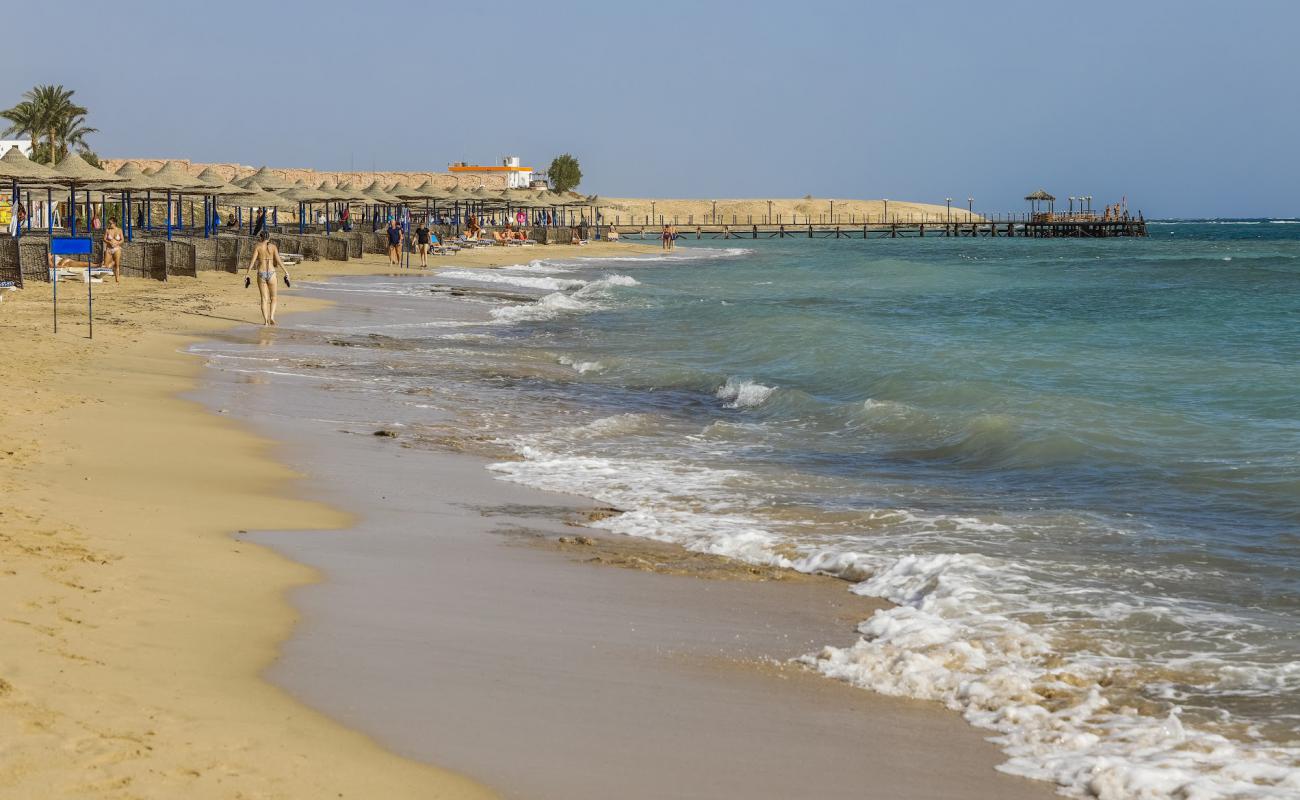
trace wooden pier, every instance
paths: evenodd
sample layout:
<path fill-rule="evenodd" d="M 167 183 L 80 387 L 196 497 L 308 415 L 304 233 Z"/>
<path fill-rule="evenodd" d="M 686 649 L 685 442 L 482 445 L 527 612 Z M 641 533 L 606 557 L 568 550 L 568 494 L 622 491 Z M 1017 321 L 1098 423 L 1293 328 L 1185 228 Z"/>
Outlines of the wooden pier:
<path fill-rule="evenodd" d="M 1017 237 L 1040 238 L 1088 238 L 1147 237 L 1147 227 L 1144 218 L 1115 219 L 1030 219 L 1017 221 L 923 222 L 870 223 L 853 225 L 815 223 L 803 224 L 704 224 L 675 226 L 679 238 L 712 239 L 772 239 L 777 238 L 872 239 L 922 238 L 927 236 L 989 238 Z M 595 226 L 602 237 L 607 231 L 614 230 L 623 238 L 658 240 L 662 234 L 662 226 L 614 224 Z"/>

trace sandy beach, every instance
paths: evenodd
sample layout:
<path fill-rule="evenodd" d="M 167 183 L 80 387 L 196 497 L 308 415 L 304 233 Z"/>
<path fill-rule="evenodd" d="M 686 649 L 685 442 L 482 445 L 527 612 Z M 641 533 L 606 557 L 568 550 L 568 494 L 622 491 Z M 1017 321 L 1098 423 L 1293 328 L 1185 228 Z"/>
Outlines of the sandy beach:
<path fill-rule="evenodd" d="M 95 339 L 85 339 L 85 307 L 75 282 L 65 284 L 59 335 L 49 333 L 50 286 L 33 285 L 0 304 L 0 332 L 6 356 L 0 360 L 0 478 L 6 488 L 0 510 L 0 602 L 4 644 L 0 654 L 0 797 L 321 797 L 486 797 L 487 791 L 458 776 L 397 758 L 289 698 L 258 678 L 297 618 L 283 599 L 285 589 L 318 579 L 317 574 L 254 545 L 234 543 L 229 534 L 245 528 L 329 528 L 349 524 L 347 514 L 288 496 L 297 475 L 266 456 L 267 442 L 177 396 L 193 387 L 202 363 L 181 350 L 198 336 L 257 319 L 254 297 L 233 274 L 203 272 L 200 278 L 97 284 Z M 309 263 L 294 271 L 300 279 L 347 272 L 388 272 L 385 261 L 370 263 Z M 467 255 L 462 260 L 484 265 L 517 259 L 503 249 Z M 282 301 L 286 313 L 319 306 L 286 293 Z"/>
<path fill-rule="evenodd" d="M 662 546 L 579 532 L 590 503 L 493 481 L 480 455 L 410 451 L 399 441 L 350 430 L 322 440 L 306 423 L 268 425 L 281 402 L 319 411 L 311 394 L 275 386 L 273 394 L 202 377 L 200 360 L 183 349 L 206 336 L 254 338 L 255 301 L 234 275 L 205 272 L 197 279 L 98 285 L 96 339 L 84 339 L 84 307 L 66 303 L 58 336 L 48 333 L 48 286 L 31 287 L 0 306 L 6 357 L 0 364 L 0 469 L 6 488 L 0 544 L 0 599 L 6 646 L 0 656 L 0 797 L 134 797 L 628 797 L 1047 797 L 1048 787 L 995 773 L 999 753 L 958 718 L 934 705 L 877 697 L 783 664 L 821 643 L 848 644 L 870 605 L 833 580 L 764 572 Z M 386 261 L 369 257 L 360 263 L 308 263 L 294 271 L 298 283 L 344 274 L 390 274 Z M 644 252 L 631 245 L 594 245 L 584 249 L 531 248 L 526 258 Z M 519 262 L 520 252 L 495 249 L 437 262 L 464 267 Z M 282 294 L 282 312 L 335 313 L 296 290 Z M 187 399 L 201 382 L 218 413 Z M 432 522 L 437 536 L 412 536 Z M 302 317 L 285 316 L 281 336 Z"/>

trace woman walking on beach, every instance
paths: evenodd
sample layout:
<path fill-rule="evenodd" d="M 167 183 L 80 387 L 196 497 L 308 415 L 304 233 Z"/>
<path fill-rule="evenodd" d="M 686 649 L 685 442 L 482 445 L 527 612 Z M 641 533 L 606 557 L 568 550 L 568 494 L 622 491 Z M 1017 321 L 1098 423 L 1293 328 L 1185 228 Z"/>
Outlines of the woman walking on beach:
<path fill-rule="evenodd" d="M 115 283 L 120 283 L 119 271 L 120 272 L 122 248 L 124 240 L 123 233 L 115 218 L 110 218 L 104 237 L 103 267 L 112 269 Z"/>
<path fill-rule="evenodd" d="M 269 240 L 269 234 L 264 230 L 258 234 L 259 242 L 254 249 L 252 257 L 246 271 L 245 287 L 249 287 L 251 280 L 248 274 L 255 269 L 260 300 L 260 306 L 265 325 L 276 325 L 275 318 L 277 303 L 276 267 L 284 269 L 284 279 L 286 286 L 290 286 L 290 274 L 281 258 L 277 245 Z"/>
<path fill-rule="evenodd" d="M 420 265 L 423 269 L 428 267 L 428 253 L 430 245 L 430 231 L 427 221 L 421 221 L 420 226 L 415 229 Z"/>
<path fill-rule="evenodd" d="M 388 247 L 388 253 L 390 260 L 390 265 L 397 266 L 401 261 L 401 249 L 402 231 L 395 219 L 390 219 L 388 225 L 387 231 Z"/>
<path fill-rule="evenodd" d="M 666 250 L 670 248 L 671 237 L 670 230 L 668 225 L 664 225 L 661 232 L 661 249 Z"/>

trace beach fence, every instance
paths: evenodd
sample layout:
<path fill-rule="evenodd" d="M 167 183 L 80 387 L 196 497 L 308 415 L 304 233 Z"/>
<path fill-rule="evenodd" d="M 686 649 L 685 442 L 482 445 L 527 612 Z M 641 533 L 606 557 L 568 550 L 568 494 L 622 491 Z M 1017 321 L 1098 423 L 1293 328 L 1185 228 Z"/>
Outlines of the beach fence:
<path fill-rule="evenodd" d="M 8 282 L 21 289 L 24 284 L 24 277 L 21 263 L 20 250 L 20 240 L 5 238 L 0 241 L 0 282 Z"/>
<path fill-rule="evenodd" d="M 172 240 L 172 241 L 164 243 L 165 251 L 166 275 L 172 276 L 197 277 L 196 249 L 194 244 L 187 241 Z"/>
<path fill-rule="evenodd" d="M 165 281 L 168 273 L 166 241 L 141 240 L 123 243 L 121 273 L 125 276 L 148 278 Z"/>

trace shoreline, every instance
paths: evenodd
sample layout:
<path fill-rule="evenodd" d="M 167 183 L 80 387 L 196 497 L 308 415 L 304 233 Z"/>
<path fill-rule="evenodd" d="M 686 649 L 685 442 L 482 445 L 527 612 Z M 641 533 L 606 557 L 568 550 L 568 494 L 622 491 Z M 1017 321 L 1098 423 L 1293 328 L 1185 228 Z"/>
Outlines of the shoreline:
<path fill-rule="evenodd" d="M 251 526 L 292 529 L 346 527 L 352 518 L 322 504 L 303 501 L 296 488 L 303 477 L 268 456 L 273 443 L 188 399 L 206 368 L 184 348 L 201 338 L 256 321 L 255 301 L 235 275 L 209 272 L 164 283 L 142 280 L 96 286 L 95 340 L 85 339 L 85 308 L 69 301 L 60 310 L 60 333 L 49 333 L 49 284 L 32 284 L 0 304 L 0 333 L 7 345 L 0 366 L 0 477 L 7 489 L 0 513 L 0 623 L 7 645 L 0 653 L 0 794 L 25 797 L 165 795 L 198 798 L 340 796 L 488 798 L 494 793 L 463 776 L 390 754 L 366 737 L 297 702 L 261 678 L 300 617 L 285 599 L 288 590 L 320 579 L 319 573 L 233 535 Z M 295 277 L 397 272 L 376 258 L 369 263 L 307 263 L 295 269 Z M 518 262 L 519 251 L 502 248 L 470 257 L 483 264 Z M 322 306 L 294 292 L 280 295 L 284 314 Z"/>
<path fill-rule="evenodd" d="M 330 580 L 292 593 L 304 619 L 267 677 L 296 696 L 400 753 L 484 778 L 508 797 L 563 798 L 864 796 L 1047 797 L 1050 787 L 994 771 L 1000 752 L 957 716 L 935 704 L 879 696 L 821 676 L 789 661 L 831 642 L 848 643 L 876 605 L 833 578 L 763 570 L 667 545 L 573 527 L 585 517 L 609 513 L 587 498 L 537 490 L 498 479 L 485 467 L 494 460 L 454 439 L 448 452 L 415 428 L 450 422 L 420 399 L 384 401 L 356 371 L 330 368 L 349 329 L 373 336 L 395 322 L 394 305 L 418 314 L 421 325 L 468 319 L 486 308 L 416 290 L 382 295 L 356 282 L 323 290 L 346 299 L 303 321 L 302 334 L 272 354 L 255 339 L 232 339 L 205 351 L 217 366 L 204 399 L 215 408 L 238 409 L 256 427 L 275 431 L 281 459 L 313 474 L 309 492 L 357 514 L 355 528 L 309 534 L 251 532 L 250 537 L 328 575 Z"/>
<path fill-rule="evenodd" d="M 235 530 L 257 529 L 261 530 L 278 528 L 289 530 L 313 529 L 317 532 L 309 536 L 290 533 L 281 536 L 296 537 L 302 542 L 315 541 L 326 535 L 356 538 L 356 525 L 363 522 L 365 518 L 353 518 L 315 502 L 307 502 L 301 499 L 305 486 L 302 482 L 302 472 L 294 473 L 280 465 L 284 460 L 270 457 L 268 450 L 282 450 L 285 446 L 277 435 L 276 441 L 247 433 L 247 426 L 233 425 L 216 414 L 210 414 L 197 408 L 194 403 L 178 396 L 193 393 L 203 369 L 202 363 L 177 349 L 185 341 L 195 342 L 194 336 L 228 330 L 232 324 L 251 320 L 252 304 L 245 295 L 239 295 L 227 286 L 224 292 L 215 292 L 226 296 L 218 302 L 213 302 L 216 298 L 205 296 L 198 303 L 206 308 L 198 313 L 213 319 L 190 320 L 190 325 L 184 326 L 191 337 L 184 341 L 178 332 L 160 333 L 145 333 L 126 324 L 138 310 L 131 310 L 128 317 L 113 317 L 125 309 L 116 309 L 113 302 L 97 299 L 97 307 L 112 321 L 99 323 L 96 327 L 123 334 L 119 337 L 105 335 L 91 345 L 70 341 L 75 334 L 60 334 L 62 362 L 65 366 L 72 358 L 78 358 L 85 364 L 95 361 L 95 366 L 85 379 L 90 385 L 78 384 L 64 373 L 59 373 L 59 365 L 43 364 L 55 373 L 58 390 L 66 393 L 66 405 L 77 411 L 75 433 L 86 442 L 93 442 L 97 426 L 111 425 L 129 440 L 114 442 L 124 452 L 141 443 L 131 437 L 147 427 L 155 427 L 157 439 L 147 440 L 157 445 L 157 450 L 200 448 L 205 455 L 205 462 L 222 449 L 213 443 L 219 441 L 230 442 L 232 448 L 237 448 L 236 439 L 246 452 L 240 452 L 240 463 L 251 469 L 254 461 L 260 465 L 246 482 L 230 479 L 225 471 L 204 476 L 213 479 L 205 482 L 194 476 L 196 485 L 189 487 L 190 492 L 177 492 L 173 486 L 176 474 L 189 474 L 193 458 L 182 455 L 160 469 L 148 474 L 149 465 L 136 465 L 150 477 L 157 478 L 167 475 L 171 505 L 157 501 L 147 489 L 131 486 L 135 481 L 124 479 L 109 484 L 107 491 L 122 495 L 114 499 L 123 505 L 113 508 L 107 507 L 105 497 L 99 496 L 100 506 L 93 511 L 97 514 L 116 511 L 115 516 L 132 517 L 128 510 L 132 503 L 144 503 L 148 497 L 152 499 L 151 512 L 162 515 L 162 509 L 169 507 L 174 518 L 184 519 L 193 516 L 193 507 L 187 504 L 199 497 L 209 496 L 203 507 L 204 513 L 219 519 L 238 517 L 239 521 L 232 521 L 226 529 L 214 530 L 222 525 L 207 518 L 202 527 L 207 534 L 194 537 L 202 539 L 204 547 L 202 570 L 190 569 L 184 578 L 173 576 L 177 586 L 150 585 L 151 589 L 160 592 L 159 598 L 135 598 L 136 602 L 118 622 L 124 627 L 148 628 L 140 625 L 139 617 L 142 612 L 152 621 L 154 609 L 146 607 L 144 600 L 165 598 L 172 601 L 184 596 L 182 584 L 202 583 L 205 576 L 209 584 L 219 584 L 206 587 L 219 592 L 233 585 L 242 586 L 247 584 L 233 584 L 232 576 L 246 582 L 264 578 L 275 585 L 272 589 L 261 585 L 250 597 L 241 598 L 248 603 L 236 609 L 226 608 L 217 613 L 211 613 L 201 620 L 209 625 L 209 630 L 195 624 L 195 607 L 204 607 L 203 603 L 195 603 L 180 613 L 186 623 L 185 627 L 196 641 L 175 642 L 168 648 L 154 648 L 150 655 L 154 659 L 167 657 L 188 658 L 187 668 L 195 669 L 205 667 L 210 669 L 217 661 L 222 680 L 221 684 L 224 694 L 216 697 L 204 697 L 209 703 L 205 710 L 191 709 L 186 704 L 194 700 L 180 692 L 176 683 L 165 680 L 158 682 L 157 665 L 154 661 L 127 661 L 126 657 L 132 648 L 123 643 L 120 632 L 114 631 L 114 637 L 120 640 L 105 654 L 96 653 L 89 658 L 104 670 L 121 670 L 115 687 L 117 703 L 107 700 L 85 701 L 79 704 L 73 703 L 73 707 L 94 707 L 93 716 L 98 719 L 107 717 L 113 721 L 116 730 L 129 728 L 142 694 L 160 690 L 168 695 L 167 700 L 154 705 L 146 704 L 151 710 L 150 726 L 145 733 L 135 736 L 137 744 L 126 747 L 135 751 L 126 756 L 115 752 L 111 758 L 107 753 L 109 746 L 91 747 L 85 743 L 86 739 L 77 737 L 75 727 L 80 721 L 72 718 L 76 715 L 68 708 L 51 708 L 55 699 L 48 696 L 47 688 L 33 682 L 30 677 L 32 671 L 22 658 L 0 657 L 0 679 L 8 678 L 0 695 L 0 708 L 28 712 L 27 730 L 41 725 L 33 719 L 40 711 L 57 717 L 73 729 L 64 731 L 56 726 L 47 736 L 62 737 L 62 752 L 73 751 L 64 760 L 52 759 L 44 752 L 49 748 L 17 749 L 21 759 L 17 768 L 7 764 L 0 767 L 0 788 L 10 785 L 24 789 L 38 785 L 48 794 L 50 788 L 72 792 L 92 787 L 106 796 L 116 796 L 114 792 L 125 793 L 145 787 L 151 790 L 160 786 L 171 786 L 186 792 L 188 797 L 229 796 L 223 793 L 242 786 L 249 791 L 267 791 L 269 796 L 297 797 L 299 792 L 336 791 L 345 786 L 360 791 L 362 797 L 383 787 L 387 796 L 422 796 L 469 797 L 490 796 L 485 789 L 458 775 L 426 764 L 430 761 L 440 764 L 447 763 L 438 753 L 414 752 L 378 732 L 356 725 L 335 709 L 326 709 L 327 717 L 296 702 L 282 691 L 265 682 L 261 677 L 269 666 L 272 675 L 285 664 L 285 653 L 292 649 L 304 628 L 330 621 L 323 618 L 314 618 L 310 612 L 305 616 L 300 616 L 297 609 L 301 607 L 296 598 L 306 593 L 312 593 L 332 585 L 313 582 L 319 578 L 321 571 L 289 560 L 280 555 L 273 555 L 262 548 L 244 543 L 247 537 L 234 537 L 226 535 L 211 536 L 215 533 L 231 533 Z M 897 760 L 909 753 L 916 755 L 910 745 L 928 746 L 926 740 L 937 735 L 950 745 L 949 735 L 960 737 L 957 742 L 964 742 L 963 755 L 954 762 L 961 773 L 959 781 L 949 786 L 966 786 L 973 774 L 981 787 L 985 781 L 977 779 L 984 773 L 992 787 L 1000 787 L 987 796 L 1008 796 L 1006 787 L 1010 786 L 1013 794 L 1029 797 L 1044 796 L 1051 791 L 1048 787 L 997 774 L 991 768 L 998 760 L 995 748 L 980 741 L 981 735 L 967 728 L 960 719 L 946 711 L 926 704 L 882 698 L 826 680 L 806 670 L 798 669 L 791 673 L 790 668 L 778 669 L 772 674 L 772 668 L 762 666 L 762 662 L 747 658 L 722 657 L 722 662 L 712 663 L 711 659 L 687 658 L 684 663 L 715 680 L 719 674 L 727 674 L 731 680 L 746 684 L 752 697 L 765 696 L 771 692 L 774 680 L 788 686 L 793 682 L 803 687 L 800 691 L 805 699 L 834 694 L 837 705 L 842 707 L 844 724 L 860 723 L 880 713 L 882 708 L 878 703 L 894 704 L 893 710 L 888 714 L 888 725 L 899 725 L 899 714 L 909 724 L 901 726 L 922 738 L 914 741 L 902 751 L 881 748 L 875 759 L 868 759 L 873 769 L 888 771 L 898 769 Z M 186 556 L 193 556 L 191 536 L 182 546 L 161 536 L 147 537 L 133 534 L 140 528 L 127 525 L 131 530 L 118 539 L 108 539 L 112 544 L 121 546 L 127 551 L 123 554 L 109 553 L 110 558 L 97 559 L 104 566 L 153 558 L 153 572 L 146 573 L 146 578 L 161 582 L 158 572 L 169 573 L 174 571 L 175 557 L 180 549 L 187 549 Z M 235 727 L 233 718 L 243 711 L 246 704 L 249 715 L 271 717 L 278 712 L 289 712 L 293 724 L 286 726 L 282 719 L 277 725 L 263 718 L 264 725 L 255 725 L 237 745 L 222 741 L 230 728 Z M 15 316 L 29 316 L 29 330 L 24 331 L 38 345 L 45 342 L 38 320 L 43 322 L 43 315 L 23 306 L 30 305 L 28 296 L 19 304 L 6 303 L 6 307 L 0 309 L 0 323 L 7 329 Z M 180 300 L 175 296 L 177 287 L 183 287 L 188 295 L 204 295 L 205 284 L 218 282 L 225 277 L 229 285 L 234 276 L 211 274 L 194 282 L 175 282 L 171 285 L 142 285 L 157 300 L 165 299 L 170 292 L 173 301 Z M 237 631 L 239 640 L 256 639 L 255 645 L 245 645 L 246 649 L 233 664 L 220 665 L 221 659 L 231 660 L 228 652 L 230 619 L 244 621 L 256 619 L 262 624 L 252 633 L 241 626 Z M 62 622 L 65 630 L 76 631 L 79 644 L 86 638 L 82 631 L 87 624 L 112 628 L 95 615 L 100 609 L 99 603 L 77 608 L 78 615 Z M 95 461 L 85 458 L 75 451 L 65 453 L 67 465 L 82 473 L 88 471 L 97 476 L 100 471 L 122 470 L 121 463 L 102 454 L 106 461 Z M 144 380 L 139 393 L 119 391 L 112 392 L 113 401 L 101 397 L 97 403 L 92 398 L 97 380 L 108 380 L 105 375 L 112 376 L 115 384 L 128 384 L 142 375 L 151 380 Z M 487 759 L 487 768 L 462 771 L 487 779 L 495 785 L 496 766 L 502 757 L 493 749 L 488 749 L 478 745 L 476 758 Z M 131 406 L 130 399 L 144 404 L 144 397 L 148 397 L 149 409 L 155 409 L 160 406 L 173 406 L 178 420 L 184 420 L 173 425 L 159 425 L 169 416 L 155 411 L 134 409 L 135 417 L 119 406 Z M 385 264 L 350 264 L 327 271 L 333 274 L 351 273 L 361 267 L 363 272 L 380 275 L 396 273 Z M 31 521 L 48 523 L 53 517 L 43 518 L 37 514 L 51 510 L 37 505 L 41 501 L 51 503 L 50 497 L 25 498 L 18 492 L 14 499 L 21 508 L 24 501 L 37 513 L 31 515 Z M 70 508 L 65 502 L 59 509 L 62 513 L 59 522 L 66 525 L 86 522 L 90 516 L 90 510 Z M 692 577 L 645 575 L 651 581 L 675 580 L 710 587 L 703 590 L 713 593 L 713 586 L 725 583 Z M 308 301 L 296 294 L 284 295 L 286 310 L 317 309 L 325 304 Z M 579 563 L 574 565 L 577 569 L 614 575 L 612 582 L 626 584 L 632 581 L 641 586 L 642 580 L 616 577 L 636 573 L 623 570 L 590 570 L 591 565 Z M 76 486 L 76 479 L 90 477 L 84 474 L 63 475 L 46 471 L 53 479 L 52 485 L 67 491 Z M 209 758 L 206 768 L 188 767 L 183 763 L 192 756 L 198 756 L 218 752 L 225 757 L 220 759 Z M 93 776 L 94 784 L 82 774 L 78 774 L 78 784 L 56 787 L 52 783 L 56 776 L 88 772 Z M 176 722 L 178 736 L 167 735 L 168 724 L 167 715 L 177 713 L 177 707 L 190 716 L 182 722 Z M 913 763 L 903 770 L 903 774 L 922 778 L 926 772 L 934 772 L 933 766 Z M 188 444 L 186 439 L 178 437 L 178 426 L 188 429 L 202 430 L 201 441 Z M 296 768 L 279 762 L 284 761 L 267 755 L 293 756 L 295 761 L 303 761 L 314 765 L 311 769 Z M 134 630 L 140 644 L 146 648 L 154 643 L 155 630 Z M 203 631 L 210 633 L 213 627 L 226 635 L 224 641 L 220 635 L 206 649 L 198 647 L 204 637 Z M 287 728 L 286 732 L 292 731 L 294 744 L 287 752 L 284 748 L 283 735 L 276 737 L 275 727 Z M 488 477 L 484 470 L 478 469 L 478 478 L 488 481 L 494 488 L 494 493 L 498 493 L 505 485 Z M 161 303 L 172 307 L 159 311 L 160 318 L 153 321 L 159 324 L 164 317 L 177 311 L 180 303 Z M 77 679 L 78 692 L 91 692 L 92 683 L 83 676 Z M 61 575 L 77 572 L 79 568 L 60 562 L 55 569 Z M 78 575 L 75 581 L 81 590 L 99 593 L 103 587 L 89 587 Z M 128 354 L 115 357 L 110 355 L 113 345 L 127 345 Z M 323 776 L 315 774 L 322 763 L 330 763 L 336 770 Z M 553 553 L 538 553 L 550 563 L 571 562 L 571 558 L 555 559 Z M 531 250 L 532 257 L 556 256 L 549 248 Z M 63 553 L 63 562 L 84 559 L 85 553 Z M 251 577 L 245 573 L 251 570 L 246 564 L 260 560 L 260 572 Z M 718 778 L 716 765 L 700 774 L 702 778 Z M 15 410 L 11 391 L 6 391 L 6 412 Z M 32 458 L 23 459 L 19 457 L 18 462 L 21 466 L 30 468 L 43 465 L 34 464 Z M 311 277 L 314 265 L 308 264 L 295 271 Z M 860 611 L 855 611 L 839 621 L 855 621 L 860 618 Z M 355 698 L 334 692 L 335 699 L 351 703 Z M 844 796 L 850 796 L 850 790 L 861 790 L 861 786 L 843 785 Z M 853 602 L 854 598 L 841 590 L 839 599 L 845 603 Z M 188 688 L 196 694 L 206 694 L 206 686 L 196 688 L 192 683 Z M 147 538 L 146 549 L 142 551 L 129 550 Z M 467 266 L 465 259 L 451 259 L 449 265 Z M 585 250 L 573 254 L 585 257 L 595 257 L 593 251 Z M 14 596 L 12 582 L 0 585 L 10 590 L 6 600 Z M 574 771 L 575 764 L 559 764 L 560 770 Z M 215 581 L 206 571 L 221 572 L 221 580 Z M 192 652 L 172 652 L 186 650 L 192 646 L 202 651 L 202 656 Z M 63 604 L 66 609 L 70 604 L 66 596 L 51 605 Z M 15 465 L 13 459 L 5 459 L 6 473 Z M 171 741 L 179 738 L 187 743 L 178 749 Z M 15 541 L 10 537 L 0 542 L 6 549 Z M 18 411 L 35 412 L 35 407 L 17 406 Z M 223 485 L 232 491 L 218 493 L 213 487 Z M 746 605 L 752 603 L 753 595 L 745 593 L 743 601 Z M 613 247 L 624 254 L 632 249 L 624 245 Z M 220 559 L 220 551 L 226 547 L 231 554 L 224 559 Z M 634 559 L 621 565 L 642 568 Z M 76 691 L 67 690 L 65 697 L 72 699 L 78 696 Z M 73 437 L 67 437 L 65 444 L 70 447 L 76 447 Z M 941 769 L 942 777 L 951 780 L 950 770 Z M 10 388 L 23 389 L 7 380 L 4 384 Z M 286 599 L 286 591 L 295 598 L 291 605 Z M 570 549 L 567 542 L 550 545 Z M 142 476 L 133 470 L 129 477 L 138 479 Z M 266 517 L 256 517 L 256 511 L 266 511 Z M 245 700 L 230 708 L 232 699 Z M 101 534 L 101 526 L 95 524 L 95 535 Z M 11 713 L 4 716 L 13 721 L 18 715 Z M 240 298 L 232 306 L 231 293 Z M 312 702 L 312 708 L 322 708 L 322 703 Z M 504 261 L 514 264 L 521 259 L 511 258 Z M 251 517 L 259 520 L 255 526 L 248 522 Z M 140 685 L 139 681 L 154 682 L 151 686 Z M 344 729 L 335 720 L 339 720 L 350 726 Z M 18 315 L 13 314 L 15 307 L 24 310 Z M 73 321 L 69 328 L 75 327 L 75 315 L 69 314 Z M 78 534 L 68 531 L 68 537 L 76 538 Z M 736 675 L 737 667 L 744 673 L 744 677 Z M 239 754 L 241 758 L 231 758 L 232 751 Z M 422 763 L 406 760 L 415 756 Z M 274 483 L 274 492 L 267 486 L 268 482 Z M 778 759 L 778 752 L 772 752 L 770 757 Z M 31 626 L 36 620 L 22 620 Z M 53 391 L 45 388 L 42 393 L 48 395 Z M 43 634 L 51 636 L 62 635 L 57 632 Z M 224 512 L 231 517 L 220 517 L 219 512 Z M 168 397 L 167 401 L 159 403 L 160 397 Z M 591 545 L 577 544 L 584 550 Z M 828 583 L 840 584 L 832 579 L 826 579 Z M 663 586 L 655 586 L 656 591 L 662 591 Z M 117 325 L 123 325 L 124 330 L 115 329 Z M 29 456 L 28 451 L 24 449 L 22 456 Z M 4 421 L 12 425 L 12 417 Z M 280 330 L 292 330 L 291 325 Z M 65 418 L 59 424 L 68 425 Z M 242 504 L 232 509 L 232 503 Z M 61 654 L 66 659 L 74 655 Z M 75 406 L 89 406 L 79 410 Z M 331 495 L 330 506 L 335 505 Z M 297 692 L 290 692 L 295 697 L 299 696 Z M 359 729 L 366 733 L 353 733 Z M 214 650 L 220 651 L 223 655 L 217 655 Z M 606 559 L 617 561 L 618 557 L 610 558 Z M 273 607 L 275 613 L 267 613 Z M 600 578 L 602 582 L 612 579 Z M 680 662 L 677 669 L 684 668 Z M 131 293 L 122 293 L 125 298 Z M 622 549 L 614 546 L 615 552 Z M 638 553 L 634 558 L 643 558 Z M 353 796 L 351 791 L 344 796 Z M 530 791 L 525 796 L 534 796 Z M 5 475 L 12 480 L 13 475 Z M 312 783 L 319 780 L 325 783 Z M 30 583 L 27 588 L 30 595 Z"/>

